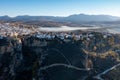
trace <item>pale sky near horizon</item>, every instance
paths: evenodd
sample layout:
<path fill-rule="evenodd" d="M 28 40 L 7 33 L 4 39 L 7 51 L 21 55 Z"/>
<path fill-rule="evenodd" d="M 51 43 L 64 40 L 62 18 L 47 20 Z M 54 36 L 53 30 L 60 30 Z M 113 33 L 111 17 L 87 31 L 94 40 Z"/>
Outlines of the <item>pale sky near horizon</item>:
<path fill-rule="evenodd" d="M 66 16 L 74 14 L 78 14 L 82 13 L 87 14 L 94 14 L 96 15 L 101 14 L 117 16 L 120 16 L 120 0 L 0 0 L 0 16 L 6 15 L 14 17 L 14 16 L 23 15 L 41 16 Z"/>

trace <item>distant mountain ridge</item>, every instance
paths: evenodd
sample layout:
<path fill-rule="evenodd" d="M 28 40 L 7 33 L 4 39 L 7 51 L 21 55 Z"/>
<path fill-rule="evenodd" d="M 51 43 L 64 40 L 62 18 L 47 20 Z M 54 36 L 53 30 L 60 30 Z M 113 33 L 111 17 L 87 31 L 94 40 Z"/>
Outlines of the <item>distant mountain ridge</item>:
<path fill-rule="evenodd" d="M 6 20 L 4 21 L 8 20 L 9 22 L 9 20 L 22 21 L 20 20 L 25 21 L 49 21 L 64 22 L 97 22 L 112 21 L 120 21 L 120 17 L 113 16 L 107 15 L 94 15 L 80 14 L 73 14 L 75 15 L 71 15 L 66 17 L 61 17 L 47 16 L 30 16 L 26 15 L 13 17 L 5 16 L 0 16 L 0 20 Z"/>
<path fill-rule="evenodd" d="M 79 21 L 86 21 L 84 22 L 88 21 L 86 22 L 95 21 L 116 21 L 120 19 L 120 17 L 113 16 L 107 15 L 89 15 L 83 14 L 79 14 L 77 15 L 71 15 L 67 17 L 68 20 Z"/>

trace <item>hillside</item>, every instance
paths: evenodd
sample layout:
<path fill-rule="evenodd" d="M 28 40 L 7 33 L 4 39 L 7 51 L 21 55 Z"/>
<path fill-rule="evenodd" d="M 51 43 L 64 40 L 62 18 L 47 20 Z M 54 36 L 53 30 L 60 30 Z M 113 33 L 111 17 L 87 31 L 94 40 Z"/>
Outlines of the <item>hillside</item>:
<path fill-rule="evenodd" d="M 51 26 L 49 27 L 53 26 L 53 27 L 57 26 L 57 27 L 62 25 L 71 26 L 82 26 L 80 25 L 84 26 L 84 24 L 94 24 L 92 23 L 96 24 L 100 23 L 98 24 L 111 23 L 116 23 L 120 21 L 120 17 L 113 16 L 107 15 L 95 15 L 79 14 L 73 14 L 75 15 L 71 15 L 66 17 L 62 17 L 46 16 L 30 16 L 26 15 L 22 16 L 11 17 L 7 16 L 2 16 L 0 17 L 0 21 L 9 22 L 20 22 L 31 25 L 32 23 L 32 25 L 36 25 L 48 27 Z"/>
<path fill-rule="evenodd" d="M 65 33 L 61 35 L 60 34 L 60 33 L 51 33 L 50 36 L 46 33 L 43 37 L 43 34 L 37 34 L 22 36 L 18 36 L 17 38 L 13 37 L 2 37 L 1 35 L 0 42 L 0 70 L 0 79 L 3 80 L 54 80 L 89 80 L 93 79 L 94 76 L 102 72 L 118 63 L 119 63 L 120 55 L 119 51 L 120 47 L 120 37 L 119 35 L 111 34 L 105 34 L 97 32 L 75 32 L 73 36 L 71 32 L 69 33 Z"/>

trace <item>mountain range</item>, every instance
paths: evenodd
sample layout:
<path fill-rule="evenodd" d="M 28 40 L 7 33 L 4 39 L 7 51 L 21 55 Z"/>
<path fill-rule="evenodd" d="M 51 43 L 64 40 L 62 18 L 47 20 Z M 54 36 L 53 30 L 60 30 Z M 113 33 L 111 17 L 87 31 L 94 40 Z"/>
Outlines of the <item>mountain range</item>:
<path fill-rule="evenodd" d="M 48 16 L 30 16 L 26 15 L 13 17 L 5 16 L 0 16 L 0 20 L 7 21 L 48 21 L 63 22 L 78 22 L 76 23 L 83 22 L 103 22 L 108 21 L 106 22 L 116 21 L 120 21 L 120 17 L 113 16 L 107 15 L 95 15 L 81 14 L 73 14 L 75 15 L 71 15 L 66 17 L 62 17 Z"/>

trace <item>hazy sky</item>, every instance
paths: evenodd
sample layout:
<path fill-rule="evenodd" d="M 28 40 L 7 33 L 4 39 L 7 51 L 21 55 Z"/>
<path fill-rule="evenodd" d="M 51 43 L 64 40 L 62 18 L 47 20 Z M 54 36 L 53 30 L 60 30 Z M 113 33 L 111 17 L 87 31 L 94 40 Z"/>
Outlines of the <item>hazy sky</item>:
<path fill-rule="evenodd" d="M 116 16 L 120 16 L 120 0 L 0 0 L 0 16 L 5 15 L 13 16 L 22 15 L 34 15 L 38 16 L 38 15 L 42 16 L 40 15 L 47 16 L 67 16 L 73 14 L 78 14 L 82 13 L 89 14 L 106 14 Z"/>

